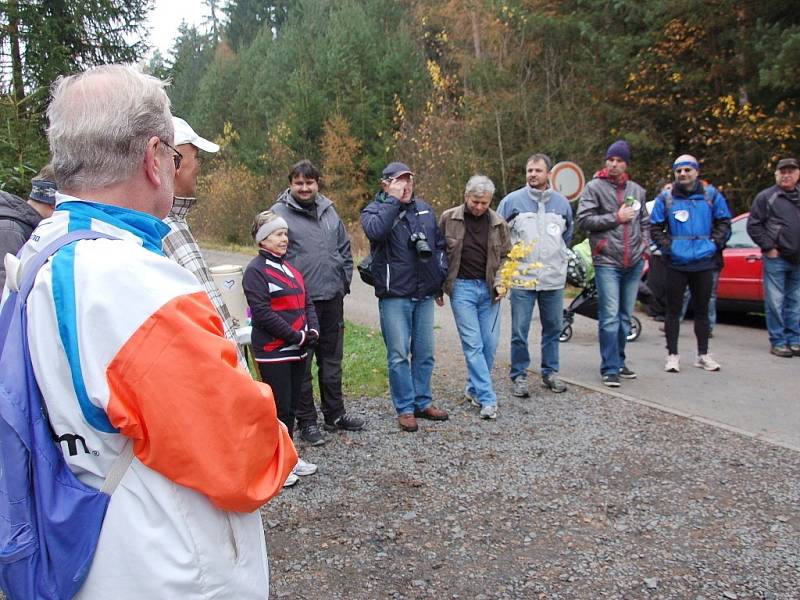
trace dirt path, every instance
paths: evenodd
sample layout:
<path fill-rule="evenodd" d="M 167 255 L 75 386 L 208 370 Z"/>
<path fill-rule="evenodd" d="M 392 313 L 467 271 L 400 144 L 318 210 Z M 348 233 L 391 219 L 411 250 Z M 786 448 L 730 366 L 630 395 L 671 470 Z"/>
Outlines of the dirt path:
<path fill-rule="evenodd" d="M 797 599 L 800 595 L 800 453 L 574 385 L 566 394 L 555 395 L 539 390 L 529 401 L 512 397 L 504 373 L 495 372 L 501 417 L 495 422 L 480 421 L 474 410 L 460 403 L 465 371 L 459 346 L 439 320 L 452 318 L 444 308 L 437 312 L 437 366 L 434 378 L 435 401 L 452 411 L 449 422 L 424 425 L 416 435 L 398 432 L 389 398 L 348 398 L 349 410 L 368 418 L 364 433 L 333 435 L 326 446 L 300 449 L 303 457 L 318 464 L 321 471 L 284 493 L 262 510 L 270 553 L 272 597 L 307 599 L 461 598 L 534 599 Z M 376 307 L 374 299 L 348 309 L 348 318 L 367 323 Z"/>

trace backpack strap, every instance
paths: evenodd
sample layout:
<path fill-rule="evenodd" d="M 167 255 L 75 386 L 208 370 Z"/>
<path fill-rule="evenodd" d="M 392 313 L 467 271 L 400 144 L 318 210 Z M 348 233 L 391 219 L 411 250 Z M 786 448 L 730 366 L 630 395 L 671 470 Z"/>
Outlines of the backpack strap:
<path fill-rule="evenodd" d="M 3 332 L 3 338 L 0 342 L 0 349 L 4 343 L 9 322 L 13 314 L 12 305 L 25 303 L 34 283 L 37 274 L 46 261 L 60 249 L 68 244 L 85 239 L 108 239 L 115 240 L 120 238 L 102 232 L 85 229 L 70 232 L 58 238 L 46 246 L 26 263 L 24 272 L 16 300 L 9 296 L 0 315 L 0 332 Z M 127 438 L 122 450 L 112 465 L 101 488 L 102 492 L 111 495 L 118 485 L 133 460 L 133 444 L 131 438 Z"/>

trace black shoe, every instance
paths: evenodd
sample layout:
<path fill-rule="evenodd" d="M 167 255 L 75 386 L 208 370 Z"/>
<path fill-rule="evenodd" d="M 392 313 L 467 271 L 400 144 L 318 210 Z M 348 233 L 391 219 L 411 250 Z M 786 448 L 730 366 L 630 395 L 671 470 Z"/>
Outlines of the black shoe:
<path fill-rule="evenodd" d="M 561 393 L 567 391 L 567 386 L 553 374 L 549 374 L 542 377 L 542 384 L 551 391 L 555 393 Z"/>
<path fill-rule="evenodd" d="M 655 315 L 652 319 L 656 322 L 663 322 L 665 321 L 665 317 L 662 315 Z"/>
<path fill-rule="evenodd" d="M 787 346 L 773 346 L 771 349 L 771 354 L 780 357 L 790 358 L 794 355 L 793 351 Z"/>
<path fill-rule="evenodd" d="M 624 365 L 620 370 L 619 377 L 623 379 L 635 379 L 637 376 L 637 374 Z"/>
<path fill-rule="evenodd" d="M 324 426 L 325 430 L 333 432 L 338 430 L 357 431 L 363 429 L 365 422 L 363 419 L 345 414 L 339 417 L 331 423 L 325 422 Z"/>
<path fill-rule="evenodd" d="M 326 439 L 315 423 L 302 427 L 300 430 L 300 436 L 304 441 L 313 446 L 320 446 L 326 444 Z"/>
<path fill-rule="evenodd" d="M 602 380 L 603 385 L 610 387 L 620 387 L 619 375 L 609 374 L 607 375 L 603 375 Z"/>

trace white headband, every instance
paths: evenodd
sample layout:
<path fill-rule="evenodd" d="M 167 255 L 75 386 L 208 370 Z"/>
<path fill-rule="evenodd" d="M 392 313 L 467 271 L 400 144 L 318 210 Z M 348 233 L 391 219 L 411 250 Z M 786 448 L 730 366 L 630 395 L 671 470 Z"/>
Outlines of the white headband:
<path fill-rule="evenodd" d="M 255 237 L 255 240 L 257 244 L 267 238 L 270 234 L 279 229 L 288 229 L 288 224 L 282 217 L 278 217 L 263 224 L 258 230 Z"/>

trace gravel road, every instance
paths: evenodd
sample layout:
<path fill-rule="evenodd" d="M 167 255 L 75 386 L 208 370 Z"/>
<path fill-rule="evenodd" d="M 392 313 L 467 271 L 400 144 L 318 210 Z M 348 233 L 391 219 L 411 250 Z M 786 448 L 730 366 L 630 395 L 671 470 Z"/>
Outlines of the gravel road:
<path fill-rule="evenodd" d="M 369 419 L 365 432 L 333 435 L 326 446 L 301 449 L 301 456 L 320 465 L 320 472 L 288 490 L 262 510 L 270 553 L 271 597 L 306 599 L 516 598 L 579 599 L 800 599 L 800 453 L 576 387 L 559 396 L 537 390 L 534 399 L 512 398 L 506 378 L 497 373 L 500 418 L 493 422 L 481 421 L 472 407 L 459 403 L 464 375 L 461 354 L 454 349 L 437 367 L 434 384 L 436 403 L 452 411 L 449 422 L 425 424 L 416 435 L 398 431 L 388 398 L 348 399 L 349 410 Z"/>

